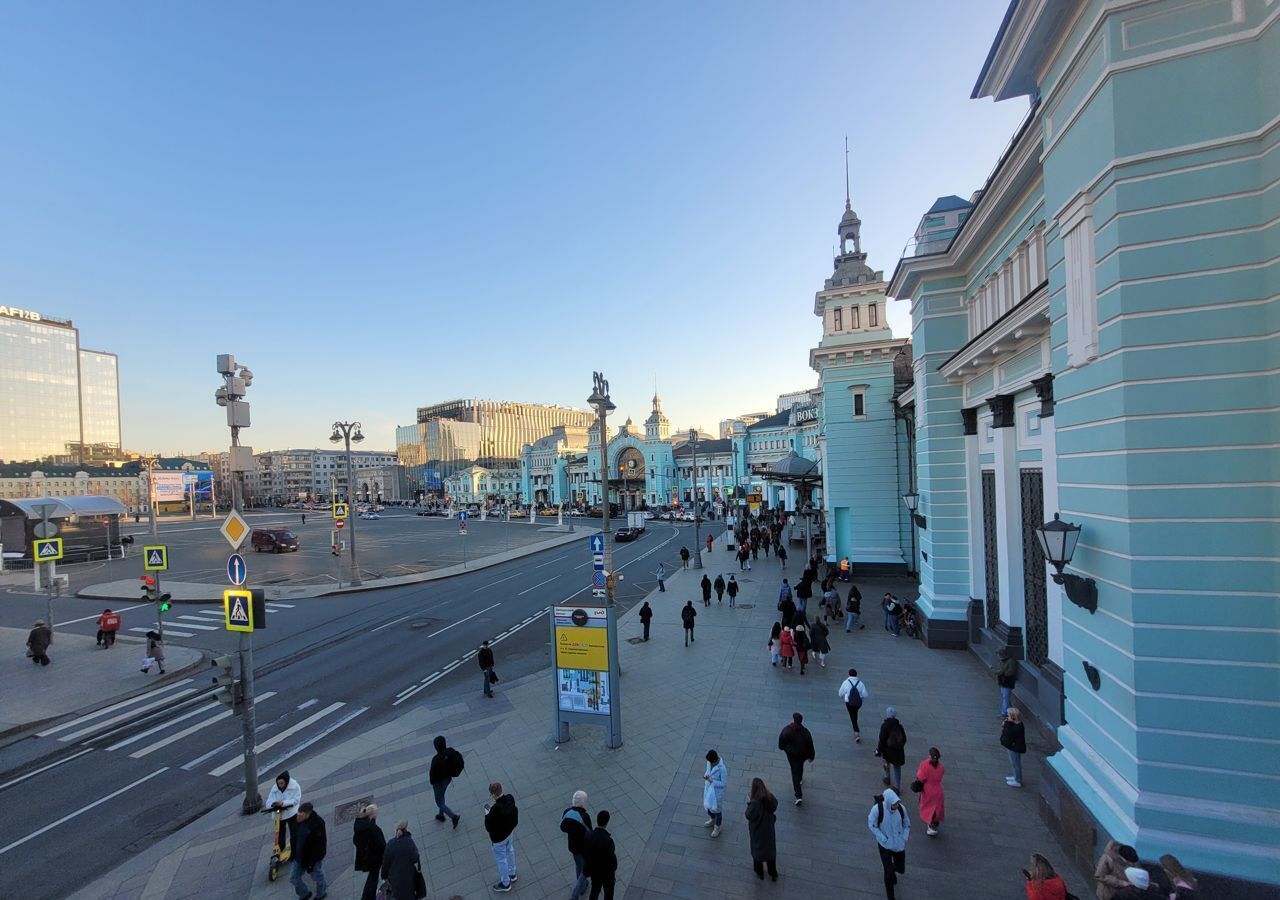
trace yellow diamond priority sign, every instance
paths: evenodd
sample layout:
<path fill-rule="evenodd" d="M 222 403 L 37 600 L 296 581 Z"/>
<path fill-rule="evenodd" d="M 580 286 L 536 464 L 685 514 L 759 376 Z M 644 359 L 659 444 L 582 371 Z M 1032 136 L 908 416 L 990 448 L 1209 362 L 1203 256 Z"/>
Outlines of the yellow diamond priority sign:
<path fill-rule="evenodd" d="M 250 632 L 254 631 L 252 594 L 250 590 L 230 589 L 224 591 L 224 602 L 225 628 L 230 631 Z"/>
<path fill-rule="evenodd" d="M 251 528 L 247 522 L 234 508 L 228 515 L 221 526 L 220 531 L 228 541 L 233 549 L 239 549 L 251 532 Z"/>
<path fill-rule="evenodd" d="M 50 562 L 62 559 L 63 555 L 63 542 L 61 538 L 35 539 L 32 546 L 33 559 L 38 562 Z"/>

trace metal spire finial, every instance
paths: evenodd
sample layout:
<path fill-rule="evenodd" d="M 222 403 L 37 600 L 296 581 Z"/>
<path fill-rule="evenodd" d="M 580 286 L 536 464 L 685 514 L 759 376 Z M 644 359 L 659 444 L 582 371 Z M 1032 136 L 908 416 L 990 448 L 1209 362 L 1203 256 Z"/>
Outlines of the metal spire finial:
<path fill-rule="evenodd" d="M 846 193 L 846 210 L 851 210 L 850 190 L 849 167 L 849 159 L 848 140 L 846 134 L 845 139 L 845 155 Z"/>

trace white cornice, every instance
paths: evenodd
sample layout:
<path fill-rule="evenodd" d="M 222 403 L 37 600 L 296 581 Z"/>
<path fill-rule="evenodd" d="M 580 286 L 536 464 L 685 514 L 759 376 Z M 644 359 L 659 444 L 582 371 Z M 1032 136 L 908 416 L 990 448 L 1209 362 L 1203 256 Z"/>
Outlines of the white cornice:
<path fill-rule="evenodd" d="M 964 347 L 937 370 L 950 381 L 959 382 L 974 371 L 987 367 L 1024 349 L 1050 329 L 1049 312 L 1049 292 L 1046 286 L 1042 288 Z"/>

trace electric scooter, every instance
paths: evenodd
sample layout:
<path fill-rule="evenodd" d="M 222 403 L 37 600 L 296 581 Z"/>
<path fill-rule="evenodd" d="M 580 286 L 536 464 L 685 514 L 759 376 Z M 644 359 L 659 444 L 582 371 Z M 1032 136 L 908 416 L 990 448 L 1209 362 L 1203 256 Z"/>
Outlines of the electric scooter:
<path fill-rule="evenodd" d="M 282 843 L 281 832 L 281 825 L 294 808 L 292 804 L 279 808 L 271 808 L 263 810 L 263 814 L 273 814 L 271 836 L 272 834 L 273 849 L 269 864 L 268 879 L 272 883 L 277 879 L 280 867 L 289 861 L 293 849 L 291 843 Z M 287 833 L 287 825 L 285 831 Z"/>

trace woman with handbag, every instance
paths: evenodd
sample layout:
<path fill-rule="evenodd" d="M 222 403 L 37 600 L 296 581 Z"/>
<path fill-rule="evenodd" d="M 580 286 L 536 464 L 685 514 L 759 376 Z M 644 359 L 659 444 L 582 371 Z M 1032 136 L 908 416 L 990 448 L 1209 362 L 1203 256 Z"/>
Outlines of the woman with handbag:
<path fill-rule="evenodd" d="M 381 874 L 385 882 L 384 887 L 387 895 L 395 900 L 409 900 L 426 897 L 425 880 L 421 872 L 419 851 L 408 828 L 408 822 L 403 820 L 397 825 L 395 835 L 391 841 L 387 842 L 381 867 Z"/>
<path fill-rule="evenodd" d="M 938 834 L 939 827 L 944 818 L 944 792 L 942 782 L 946 769 L 940 762 L 940 751 L 935 747 L 930 747 L 927 758 L 919 763 L 914 781 L 910 786 L 913 791 L 920 794 L 919 811 L 921 820 L 927 824 L 927 835 L 934 836 Z"/>

